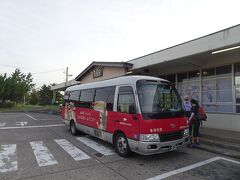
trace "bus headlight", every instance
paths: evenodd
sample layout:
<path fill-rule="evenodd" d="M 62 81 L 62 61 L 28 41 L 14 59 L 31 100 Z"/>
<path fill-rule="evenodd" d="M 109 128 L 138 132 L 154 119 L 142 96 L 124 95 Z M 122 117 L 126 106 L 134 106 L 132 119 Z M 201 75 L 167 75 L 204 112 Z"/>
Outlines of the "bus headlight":
<path fill-rule="evenodd" d="M 184 136 L 188 136 L 189 134 L 189 129 L 185 129 L 184 132 Z"/>
<path fill-rule="evenodd" d="M 157 134 L 141 134 L 140 137 L 141 141 L 150 142 L 158 142 L 159 140 L 159 135 Z"/>

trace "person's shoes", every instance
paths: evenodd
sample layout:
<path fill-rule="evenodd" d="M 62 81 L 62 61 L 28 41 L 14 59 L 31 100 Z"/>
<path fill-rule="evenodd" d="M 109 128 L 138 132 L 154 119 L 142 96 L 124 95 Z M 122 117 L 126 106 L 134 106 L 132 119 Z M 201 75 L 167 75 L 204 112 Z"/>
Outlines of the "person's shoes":
<path fill-rule="evenodd" d="M 196 148 L 197 146 L 195 143 L 193 144 L 191 144 L 191 148 Z"/>
<path fill-rule="evenodd" d="M 198 146 L 200 146 L 200 143 L 198 142 L 195 144 Z"/>
<path fill-rule="evenodd" d="M 190 148 L 195 148 L 196 147 L 195 143 L 191 143 L 186 146 Z"/>

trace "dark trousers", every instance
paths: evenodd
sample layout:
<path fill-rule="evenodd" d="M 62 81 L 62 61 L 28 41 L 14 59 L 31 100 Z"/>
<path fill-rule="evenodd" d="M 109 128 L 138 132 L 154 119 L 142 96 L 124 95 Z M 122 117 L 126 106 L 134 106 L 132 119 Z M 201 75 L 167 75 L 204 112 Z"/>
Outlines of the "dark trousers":
<path fill-rule="evenodd" d="M 196 120 L 192 121 L 194 122 L 190 122 L 189 127 L 190 136 L 196 138 L 194 137 L 199 137 L 199 131 L 200 125 L 200 121 Z"/>

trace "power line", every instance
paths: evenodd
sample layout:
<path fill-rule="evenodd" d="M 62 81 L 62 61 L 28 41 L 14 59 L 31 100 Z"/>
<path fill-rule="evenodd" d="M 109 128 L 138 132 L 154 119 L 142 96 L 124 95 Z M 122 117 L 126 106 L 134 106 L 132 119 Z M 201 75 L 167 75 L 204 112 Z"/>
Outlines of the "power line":
<path fill-rule="evenodd" d="M 53 70 L 40 72 L 32 73 L 32 75 L 41 74 L 54 72 L 62 70 L 66 70 L 62 68 L 61 69 L 57 69 Z"/>
<path fill-rule="evenodd" d="M 18 68 L 21 69 L 19 68 L 24 69 L 30 69 L 25 67 L 20 66 L 16 66 L 4 64 L 0 64 L 0 66 L 8 68 L 16 68 L 14 69 Z"/>
<path fill-rule="evenodd" d="M 32 74 L 41 74 L 54 72 L 62 70 L 66 70 L 63 68 L 59 69 L 58 69 L 46 71 L 41 72 L 31 73 Z M 17 68 L 28 69 L 28 68 L 17 66 L 10 65 L 4 64 L 0 64 L 0 66 L 10 68 Z"/>

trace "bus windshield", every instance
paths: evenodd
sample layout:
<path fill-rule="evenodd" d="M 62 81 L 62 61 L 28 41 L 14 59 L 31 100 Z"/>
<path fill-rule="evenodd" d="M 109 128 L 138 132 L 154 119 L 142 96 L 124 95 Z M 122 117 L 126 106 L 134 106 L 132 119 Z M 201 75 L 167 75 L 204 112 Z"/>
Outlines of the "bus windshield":
<path fill-rule="evenodd" d="M 142 114 L 144 118 L 145 119 L 164 118 L 176 117 L 183 116 L 184 112 L 181 99 L 175 87 L 170 84 L 165 82 L 153 81 L 143 80 L 141 80 L 137 82 L 137 89 L 140 106 Z"/>

